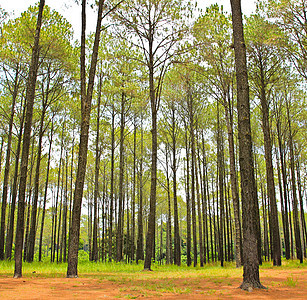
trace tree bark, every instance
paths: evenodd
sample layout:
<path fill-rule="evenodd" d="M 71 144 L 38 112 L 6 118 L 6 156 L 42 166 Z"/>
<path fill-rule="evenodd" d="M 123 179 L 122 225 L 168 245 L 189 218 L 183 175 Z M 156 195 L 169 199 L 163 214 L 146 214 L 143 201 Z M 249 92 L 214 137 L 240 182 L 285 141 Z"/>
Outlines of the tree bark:
<path fill-rule="evenodd" d="M 36 226 L 37 210 L 37 206 L 39 194 L 40 167 L 42 150 L 42 143 L 44 132 L 44 124 L 47 107 L 48 101 L 49 85 L 49 81 L 48 79 L 47 87 L 46 100 L 43 96 L 42 104 L 42 108 L 40 121 L 39 130 L 37 153 L 36 166 L 34 184 L 34 196 L 32 204 L 31 219 L 31 223 L 29 235 L 29 241 L 27 251 L 27 261 L 32 263 L 34 256 L 35 239 L 36 233 Z"/>
<path fill-rule="evenodd" d="M 15 211 L 16 205 L 18 182 L 19 176 L 18 172 L 19 168 L 19 162 L 21 146 L 24 121 L 26 106 L 21 104 L 22 107 L 23 105 L 23 110 L 22 115 L 20 121 L 20 126 L 18 136 L 17 148 L 15 153 L 15 166 L 13 183 L 12 192 L 11 206 L 10 211 L 10 221 L 7 236 L 5 251 L 5 258 L 9 260 L 11 259 L 12 249 L 13 240 L 14 228 Z"/>
<path fill-rule="evenodd" d="M 100 147 L 100 110 L 101 100 L 102 78 L 102 74 L 100 74 L 99 79 L 99 83 L 97 105 L 96 135 L 95 148 L 96 155 L 95 160 L 95 175 L 94 198 L 94 216 L 93 231 L 93 235 L 92 240 L 93 238 L 92 255 L 91 260 L 96 261 L 98 260 L 98 246 L 97 242 L 98 228 L 98 207 L 99 185 L 99 180 L 100 158 L 101 154 Z"/>
<path fill-rule="evenodd" d="M 43 235 L 44 227 L 45 215 L 47 199 L 47 195 L 49 179 L 50 166 L 51 158 L 51 153 L 53 137 L 53 128 L 54 118 L 52 118 L 51 131 L 50 130 L 49 141 L 48 161 L 47 164 L 47 171 L 45 184 L 44 195 L 43 204 L 43 208 L 41 224 L 40 236 L 39 245 L 39 261 L 41 261 L 42 257 L 42 249 Z"/>
<path fill-rule="evenodd" d="M 270 203 L 270 220 L 271 225 L 270 227 L 270 231 L 272 235 L 272 255 L 273 265 L 280 266 L 281 264 L 281 253 L 280 238 L 279 229 L 278 214 L 277 210 L 275 189 L 273 165 L 272 160 L 272 145 L 270 133 L 269 114 L 269 109 L 266 96 L 264 73 L 262 66 L 262 62 L 260 59 L 260 72 L 261 86 L 260 99 L 262 110 L 262 126 L 264 138 L 265 159 L 266 163 L 266 174 L 268 194 L 269 199 Z"/>
<path fill-rule="evenodd" d="M 303 257 L 301 241 L 300 226 L 299 222 L 298 209 L 298 202 L 297 197 L 296 182 L 295 169 L 293 139 L 293 138 L 290 115 L 290 109 L 288 101 L 286 102 L 287 114 L 288 121 L 289 139 L 290 161 L 291 180 L 292 188 L 292 198 L 293 214 L 294 230 L 295 242 L 297 259 L 299 259 L 301 264 L 302 262 L 303 264 Z"/>
<path fill-rule="evenodd" d="M 26 98 L 26 104 L 27 108 L 25 120 L 25 124 L 23 138 L 23 142 L 21 164 L 21 174 L 19 186 L 18 211 L 16 231 L 15 252 L 15 263 L 14 278 L 18 278 L 22 277 L 22 250 L 23 246 L 24 224 L 24 217 L 25 197 L 27 176 L 28 162 L 29 151 L 30 145 L 30 139 L 32 124 L 33 109 L 35 93 L 35 87 L 36 83 L 38 66 L 39 58 L 39 46 L 40 32 L 42 21 L 43 7 L 44 9 L 45 2 L 44 0 L 40 0 L 39 5 L 39 9 L 35 33 L 34 41 L 34 45 L 32 49 L 32 55 L 27 83 Z"/>
<path fill-rule="evenodd" d="M 237 93 L 238 125 L 239 147 L 239 157 L 241 176 L 242 210 L 243 218 L 243 261 L 244 265 L 243 282 L 240 287 L 245 290 L 255 288 L 263 288 L 260 282 L 259 273 L 259 261 L 257 248 L 257 234 L 255 222 L 255 210 L 256 188 L 255 184 L 251 134 L 250 114 L 249 91 L 246 58 L 246 48 L 244 40 L 241 4 L 241 0 L 231 0 L 233 30 L 234 42 L 235 58 L 237 85 Z"/>
<path fill-rule="evenodd" d="M 98 7 L 98 13 L 96 29 L 91 61 L 87 91 L 86 96 L 85 93 L 81 95 L 81 111 L 82 115 L 79 150 L 78 161 L 78 166 L 76 179 L 72 215 L 72 223 L 69 237 L 68 254 L 68 258 L 67 277 L 77 277 L 78 275 L 77 269 L 78 259 L 78 253 L 80 229 L 81 208 L 85 175 L 87 160 L 87 154 L 89 130 L 89 126 L 91 107 L 92 98 L 98 53 L 100 38 L 102 15 L 104 3 L 104 0 L 99 0 Z M 85 21 L 85 8 L 86 4 L 84 0 L 82 2 L 82 20 Z"/>
<path fill-rule="evenodd" d="M 12 136 L 12 132 L 14 120 L 15 110 L 15 105 L 18 93 L 19 85 L 19 74 L 20 70 L 18 64 L 15 74 L 14 83 L 14 87 L 12 97 L 11 112 L 9 122 L 7 141 L 6 157 L 5 164 L 3 181 L 2 196 L 1 216 L 0 227 L 0 260 L 4 260 L 4 254 L 5 234 L 5 228 L 6 210 L 7 202 L 8 186 L 10 166 L 11 150 Z"/>

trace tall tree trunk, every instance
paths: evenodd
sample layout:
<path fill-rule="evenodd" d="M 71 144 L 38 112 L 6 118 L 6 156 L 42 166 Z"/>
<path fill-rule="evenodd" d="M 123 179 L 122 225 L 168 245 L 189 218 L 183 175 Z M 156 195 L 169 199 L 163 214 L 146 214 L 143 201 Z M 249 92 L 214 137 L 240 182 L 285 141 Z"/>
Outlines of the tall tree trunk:
<path fill-rule="evenodd" d="M 171 125 L 172 131 L 171 133 L 172 137 L 172 153 L 173 158 L 172 162 L 173 182 L 173 188 L 174 210 L 174 263 L 179 266 L 181 265 L 181 252 L 180 241 L 179 228 L 178 213 L 177 192 L 177 166 L 176 153 L 177 149 L 176 140 L 177 138 L 176 133 L 177 135 L 176 128 L 176 122 L 175 109 L 174 105 L 172 105 L 171 110 L 171 114 L 172 114 L 171 118 L 172 126 Z"/>
<path fill-rule="evenodd" d="M 188 130 L 186 130 L 185 133 L 186 154 L 186 172 L 185 176 L 186 180 L 186 197 L 187 217 L 187 266 L 191 266 L 192 262 L 191 257 L 191 210 L 190 189 L 190 176 L 189 153 L 190 149 L 189 147 Z M 185 128 L 187 129 L 187 124 L 185 124 Z"/>
<path fill-rule="evenodd" d="M 81 112 L 82 118 L 80 135 L 80 139 L 78 160 L 78 164 L 72 214 L 72 223 L 69 237 L 68 252 L 68 258 L 67 277 L 77 277 L 78 275 L 77 269 L 78 259 L 78 253 L 80 229 L 80 221 L 82 201 L 84 182 L 87 160 L 87 154 L 89 130 L 89 125 L 93 90 L 99 46 L 103 8 L 104 4 L 104 0 L 99 0 L 98 7 L 98 13 L 94 44 L 92 53 L 91 64 L 89 72 L 89 78 L 88 82 L 87 93 L 81 91 Z M 82 23 L 84 23 L 82 31 L 82 37 L 81 44 L 85 47 L 85 24 L 86 17 L 85 12 L 86 1 L 82 0 Z M 81 78 L 86 74 L 82 74 Z M 83 55 L 81 55 L 84 59 Z"/>
<path fill-rule="evenodd" d="M 158 93 L 154 85 L 154 64 L 153 41 L 153 37 L 149 39 L 149 59 L 148 63 L 149 71 L 149 95 L 151 106 L 151 133 L 152 137 L 151 170 L 151 179 L 150 198 L 150 202 L 148 222 L 148 227 L 146 239 L 146 252 L 144 264 L 144 270 L 151 270 L 151 261 L 153 256 L 155 236 L 156 205 L 156 197 L 157 175 L 157 152 L 158 148 L 157 135 L 157 123 L 158 101 L 157 97 Z M 152 29 L 148 30 L 152 33 Z"/>
<path fill-rule="evenodd" d="M 224 219 L 224 165 L 224 153 L 223 142 L 222 131 L 220 121 L 220 117 L 219 110 L 220 112 L 219 104 L 217 101 L 217 163 L 218 175 L 219 207 L 220 212 L 219 215 L 220 219 L 219 230 L 219 252 L 221 264 L 221 267 L 223 267 L 224 263 L 223 245 L 224 241 L 223 241 Z"/>
<path fill-rule="evenodd" d="M 277 130 L 278 143 L 280 160 L 281 164 L 282 185 L 282 189 L 283 193 L 281 197 L 282 207 L 284 207 L 284 233 L 285 253 L 286 259 L 290 259 L 290 246 L 289 225 L 288 210 L 287 189 L 287 178 L 285 165 L 284 156 L 284 149 L 282 141 L 280 119 L 279 115 L 278 115 L 276 124 Z"/>
<path fill-rule="evenodd" d="M 44 229 L 45 215 L 47 199 L 47 195 L 49 179 L 50 166 L 51 158 L 51 152 L 53 139 L 54 127 L 54 119 L 52 116 L 51 132 L 50 130 L 49 141 L 48 161 L 47 164 L 47 171 L 45 184 L 44 195 L 43 204 L 43 208 L 41 224 L 40 236 L 39 243 L 39 261 L 41 261 L 42 257 L 42 251 L 43 233 Z"/>
<path fill-rule="evenodd" d="M 113 214 L 114 208 L 113 210 L 114 200 L 114 165 L 115 157 L 114 159 L 115 153 L 115 112 L 114 105 L 112 105 L 112 119 L 111 140 L 111 179 L 110 186 L 110 203 L 109 224 L 109 262 L 113 261 L 112 260 L 113 252 L 112 248 L 113 246 Z"/>
<path fill-rule="evenodd" d="M 10 221 L 7 236 L 5 251 L 5 258 L 10 260 L 11 259 L 12 249 L 13 240 L 14 228 L 15 210 L 16 206 L 17 192 L 19 175 L 18 173 L 19 167 L 19 161 L 21 146 L 24 121 L 26 106 L 21 104 L 22 107 L 23 105 L 23 110 L 22 115 L 20 121 L 20 126 L 18 136 L 17 148 L 15 154 L 15 166 L 13 183 L 12 192 L 11 202 L 10 215 Z"/>
<path fill-rule="evenodd" d="M 300 210 L 300 214 L 302 230 L 302 238 L 303 250 L 303 254 L 304 258 L 306 258 L 306 254 L 307 238 L 305 215 L 304 211 L 303 198 L 302 188 L 300 171 L 299 158 L 297 157 L 296 167 L 297 177 L 298 191 Z"/>
<path fill-rule="evenodd" d="M 266 96 L 266 88 L 265 83 L 264 72 L 262 66 L 262 62 L 260 59 L 260 72 L 261 88 L 260 99 L 262 110 L 262 126 L 264 138 L 265 159 L 266 163 L 266 174 L 268 194 L 269 199 L 270 203 L 270 231 L 272 235 L 272 245 L 271 243 L 273 258 L 272 256 L 273 265 L 280 266 L 281 264 L 281 252 L 280 239 L 278 218 L 278 214 L 277 210 L 275 189 L 273 165 L 272 160 L 272 145 L 270 133 L 269 115 L 269 111 L 268 102 Z"/>
<path fill-rule="evenodd" d="M 18 278 L 22 277 L 22 254 L 24 230 L 24 215 L 25 197 L 27 176 L 28 162 L 29 151 L 30 145 L 30 139 L 32 124 L 33 108 L 35 93 L 35 89 L 37 74 L 39 58 L 39 46 L 40 32 L 42 21 L 43 7 L 44 9 L 45 2 L 44 0 L 40 0 L 39 9 L 36 28 L 34 40 L 34 45 L 32 49 L 32 55 L 27 83 L 26 100 L 27 111 L 26 112 L 25 124 L 23 138 L 23 143 L 21 163 L 21 176 L 20 178 L 19 189 L 18 210 L 16 232 L 15 251 L 15 263 L 14 278 Z"/>
<path fill-rule="evenodd" d="M 237 86 L 237 93 L 238 125 L 239 147 L 239 156 L 241 176 L 242 209 L 243 221 L 243 261 L 244 265 L 243 282 L 241 286 L 242 289 L 257 288 L 262 288 L 259 276 L 259 261 L 257 248 L 257 232 L 255 224 L 255 209 L 256 189 L 255 182 L 251 135 L 250 114 L 249 91 L 246 58 L 246 48 L 244 40 L 241 4 L 241 0 L 231 0 L 233 30 Z"/>
<path fill-rule="evenodd" d="M 119 154 L 120 158 L 119 167 L 119 203 L 118 222 L 117 226 L 116 245 L 117 254 L 116 255 L 116 260 L 117 262 L 122 261 L 123 257 L 122 258 L 123 248 L 123 238 L 122 234 L 124 223 L 123 213 L 124 209 L 124 204 L 123 206 L 124 198 L 124 141 L 125 119 L 125 101 L 126 103 L 125 95 L 126 94 L 122 93 L 121 98 L 121 110 L 120 133 L 120 143 Z"/>
<path fill-rule="evenodd" d="M 287 115 L 288 121 L 289 139 L 290 161 L 291 180 L 292 186 L 292 198 L 293 214 L 294 230 L 295 242 L 297 259 L 299 259 L 301 264 L 302 262 L 303 264 L 303 257 L 301 241 L 300 226 L 299 222 L 298 209 L 298 203 L 297 196 L 296 183 L 295 168 L 293 140 L 292 129 L 291 124 L 290 113 L 290 109 L 288 101 L 286 101 Z"/>
<path fill-rule="evenodd" d="M 166 150 L 165 148 L 166 168 L 166 175 L 167 187 L 166 185 L 167 191 L 168 207 L 167 226 L 166 248 L 166 263 L 168 264 L 172 264 L 173 260 L 172 249 L 172 236 L 171 217 L 171 205 L 170 188 L 169 169 L 169 158 L 168 160 L 169 152 L 169 144 L 167 143 L 165 144 Z"/>
<path fill-rule="evenodd" d="M 64 197 L 63 212 L 62 231 L 61 244 L 62 242 L 61 253 L 63 250 L 63 262 L 65 262 L 67 261 L 67 257 L 66 253 L 67 249 L 67 223 L 68 203 L 68 152 L 66 149 L 66 154 L 65 173 L 65 190 Z M 61 254 L 61 259 L 62 257 L 62 252 Z"/>
<path fill-rule="evenodd" d="M 228 93 L 228 103 L 229 103 L 225 109 L 226 122 L 228 134 L 229 155 L 230 171 L 231 189 L 232 193 L 233 207 L 234 211 L 235 231 L 236 258 L 236 268 L 240 267 L 242 264 L 242 259 L 241 255 L 242 251 L 242 241 L 241 224 L 240 213 L 239 196 L 237 178 L 236 166 L 235 157 L 234 138 L 233 129 L 233 114 L 230 103 L 230 98 Z"/>
<path fill-rule="evenodd" d="M 197 205 L 198 223 L 199 243 L 199 250 L 200 262 L 200 266 L 203 267 L 204 265 L 204 253 L 203 234 L 202 218 L 201 207 L 200 192 L 199 183 L 199 178 L 198 174 L 200 171 L 197 166 L 197 160 L 195 156 L 195 177 L 196 191 Z"/>
<path fill-rule="evenodd" d="M 131 227 L 131 260 L 134 261 L 135 257 L 135 210 L 136 190 L 136 139 L 137 133 L 136 114 L 134 117 L 134 124 L 133 143 L 133 165 L 132 192 L 132 200 Z"/>
<path fill-rule="evenodd" d="M 47 106 L 48 100 L 49 82 L 48 80 L 46 99 L 43 98 L 43 101 L 41 114 L 39 130 L 37 154 L 36 165 L 34 184 L 34 196 L 32 204 L 31 220 L 31 224 L 29 236 L 29 241 L 27 251 L 27 261 L 32 263 L 34 256 L 34 252 L 36 232 L 37 205 L 38 201 L 39 193 L 40 168 L 42 149 L 42 145 L 44 130 L 44 122 Z"/>
<path fill-rule="evenodd" d="M 98 260 L 98 247 L 97 243 L 98 227 L 98 210 L 97 212 L 98 207 L 99 185 L 99 180 L 100 158 L 101 154 L 100 147 L 100 109 L 101 101 L 102 79 L 102 74 L 100 74 L 99 79 L 98 97 L 97 102 L 97 108 L 96 133 L 95 150 L 96 154 L 95 161 L 95 175 L 94 198 L 94 215 L 93 234 L 93 238 L 92 255 L 91 260 L 96 261 Z"/>
<path fill-rule="evenodd" d="M 143 260 L 144 258 L 143 234 L 143 115 L 141 118 L 141 147 L 140 160 L 139 179 L 139 196 L 138 217 L 138 230 L 137 245 L 136 262 L 138 263 L 139 260 Z"/>
<path fill-rule="evenodd" d="M 4 254 L 5 234 L 5 224 L 7 200 L 8 188 L 9 177 L 10 165 L 11 152 L 12 134 L 13 125 L 14 121 L 15 109 L 15 105 L 18 93 L 19 87 L 19 74 L 20 70 L 18 65 L 15 73 L 14 84 L 12 98 L 11 111 L 10 115 L 7 142 L 6 156 L 4 174 L 3 180 L 2 197 L 1 215 L 0 228 L 0 260 L 4 260 Z"/>

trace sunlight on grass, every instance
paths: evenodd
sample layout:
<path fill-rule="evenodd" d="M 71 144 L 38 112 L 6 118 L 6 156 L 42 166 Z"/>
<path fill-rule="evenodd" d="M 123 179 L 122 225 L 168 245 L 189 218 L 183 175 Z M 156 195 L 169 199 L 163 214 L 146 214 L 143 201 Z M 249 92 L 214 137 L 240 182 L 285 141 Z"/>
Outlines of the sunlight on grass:
<path fill-rule="evenodd" d="M 226 263 L 223 268 L 217 263 L 211 263 L 206 265 L 202 268 L 198 266 L 194 268 L 183 265 L 179 267 L 175 265 L 166 265 L 152 264 L 152 268 L 153 272 L 143 271 L 143 264 L 130 264 L 110 262 L 103 263 L 99 262 L 81 262 L 78 266 L 79 276 L 86 278 L 95 278 L 99 280 L 107 280 L 123 284 L 133 281 L 152 280 L 167 280 L 168 284 L 172 283 L 171 279 L 185 279 L 185 284 L 188 284 L 189 279 L 195 280 L 208 279 L 216 283 L 228 285 L 229 278 L 240 278 L 242 275 L 242 268 L 236 268 L 234 263 Z M 23 277 L 44 277 L 51 278 L 66 277 L 67 263 L 34 262 L 30 263 L 23 263 Z M 307 261 L 305 260 L 304 264 L 300 264 L 298 260 L 282 260 L 282 267 L 273 267 L 271 262 L 264 262 L 259 271 L 264 271 L 268 269 L 276 268 L 276 270 L 285 270 L 299 268 L 307 268 Z M 0 276 L 11 277 L 14 271 L 14 261 L 0 261 Z M 290 286 L 297 283 L 293 280 L 289 279 L 286 284 Z"/>

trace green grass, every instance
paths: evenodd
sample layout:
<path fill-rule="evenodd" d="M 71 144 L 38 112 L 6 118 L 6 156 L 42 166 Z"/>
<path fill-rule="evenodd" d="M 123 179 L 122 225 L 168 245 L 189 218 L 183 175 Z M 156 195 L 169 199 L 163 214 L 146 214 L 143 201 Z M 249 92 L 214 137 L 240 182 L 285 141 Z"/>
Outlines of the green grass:
<path fill-rule="evenodd" d="M 95 278 L 101 280 L 105 279 L 116 282 L 120 284 L 141 278 L 145 280 L 149 278 L 153 280 L 156 279 L 165 279 L 169 281 L 171 279 L 196 279 L 208 278 L 217 283 L 228 282 L 228 278 L 238 277 L 242 276 L 242 268 L 235 268 L 235 263 L 226 263 L 223 268 L 216 263 L 211 263 L 206 265 L 202 268 L 198 266 L 194 268 L 183 265 L 179 267 L 175 265 L 166 265 L 152 264 L 152 269 L 154 272 L 143 271 L 143 264 L 136 264 L 114 263 L 116 262 L 108 263 L 82 262 L 78 264 L 78 272 L 80 277 Z M 67 268 L 67 263 L 37 262 L 29 263 L 23 262 L 23 277 L 43 277 L 52 278 L 65 277 Z M 283 260 L 281 267 L 273 267 L 271 262 L 264 262 L 260 269 L 261 270 L 276 268 L 276 270 L 287 270 L 299 268 L 307 268 L 307 260 L 302 265 L 296 260 Z M 0 276 L 9 277 L 13 276 L 14 270 L 14 261 L 0 261 Z M 289 280 L 289 285 L 292 285 Z"/>
<path fill-rule="evenodd" d="M 287 279 L 284 283 L 286 286 L 291 287 L 295 287 L 297 284 L 297 279 L 294 279 L 292 275 L 291 277 L 287 277 Z"/>

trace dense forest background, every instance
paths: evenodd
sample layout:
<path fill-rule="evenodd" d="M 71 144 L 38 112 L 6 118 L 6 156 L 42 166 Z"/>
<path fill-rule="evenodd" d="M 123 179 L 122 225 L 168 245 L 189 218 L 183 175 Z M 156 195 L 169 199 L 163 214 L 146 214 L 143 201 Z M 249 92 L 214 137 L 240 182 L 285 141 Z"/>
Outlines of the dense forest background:
<path fill-rule="evenodd" d="M 145 259 L 145 243 L 152 242 L 153 259 L 161 264 L 194 265 L 217 261 L 236 261 L 237 266 L 242 265 L 242 213 L 239 163 L 236 78 L 231 16 L 216 4 L 200 11 L 190 3 L 180 0 L 128 1 L 99 1 L 103 10 L 96 70 L 93 80 L 86 83 L 86 78 L 92 75 L 93 49 L 96 39 L 94 32 L 84 37 L 85 45 L 73 38 L 73 28 L 58 12 L 44 5 L 38 50 L 38 62 L 32 120 L 25 190 L 23 260 L 67 262 L 69 232 L 72 228 L 73 206 L 80 149 L 81 124 L 88 114 L 89 135 L 82 201 L 79 249 L 79 260 L 139 262 Z M 307 177 L 306 85 L 307 73 L 307 4 L 305 0 L 258 0 L 256 12 L 243 20 L 247 55 L 251 105 L 250 112 L 257 197 L 255 201 L 256 213 L 252 216 L 257 232 L 259 261 L 272 260 L 274 265 L 280 264 L 281 258 L 306 258 L 307 237 L 306 224 L 307 195 L 306 191 Z M 0 9 L 0 156 L 1 204 L 0 259 L 14 259 L 14 254 L 18 203 L 20 196 L 20 179 L 23 175 L 21 161 L 26 115 L 27 82 L 35 41 L 35 30 L 39 5 L 30 7 L 20 16 L 13 18 L 4 10 Z M 81 51 L 85 53 L 83 74 L 79 69 Z M 145 240 L 149 231 L 153 238 Z"/>

